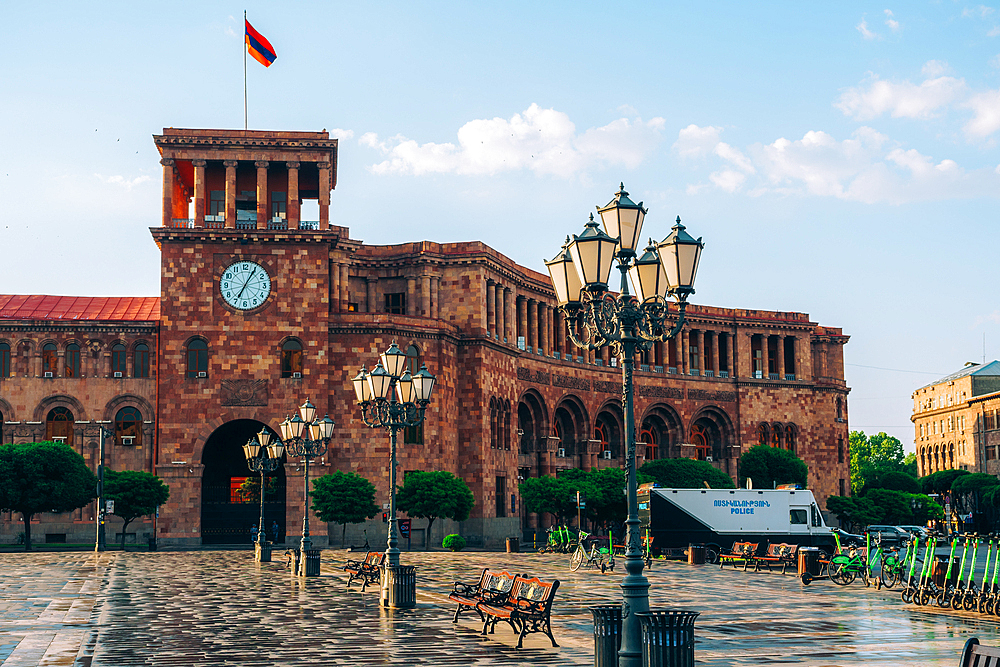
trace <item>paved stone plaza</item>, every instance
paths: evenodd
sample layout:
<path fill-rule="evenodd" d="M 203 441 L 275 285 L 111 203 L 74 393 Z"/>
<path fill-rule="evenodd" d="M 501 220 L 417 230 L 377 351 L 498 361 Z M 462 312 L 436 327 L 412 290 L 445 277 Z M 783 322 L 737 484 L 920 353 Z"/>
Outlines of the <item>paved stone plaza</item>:
<path fill-rule="evenodd" d="M 587 606 L 617 602 L 621 573 L 569 572 L 566 556 L 492 553 L 403 553 L 404 563 L 418 566 L 418 608 L 390 613 L 379 609 L 376 589 L 362 594 L 357 585 L 348 590 L 341 569 L 345 551 L 323 551 L 322 576 L 303 581 L 289 575 L 280 562 L 256 565 L 249 550 L 140 553 L 37 553 L 0 554 L 0 666 L 60 665 L 90 667 L 213 665 L 269 666 L 274 665 L 593 665 L 592 618 Z M 698 611 L 696 657 L 699 664 L 716 666 L 784 663 L 804 665 L 954 665 L 967 636 L 979 636 L 984 643 L 1000 644 L 1000 622 L 971 613 L 921 609 L 901 604 L 897 592 L 868 590 L 857 584 L 843 589 L 822 580 L 804 588 L 795 577 L 688 566 L 678 562 L 657 562 L 649 573 L 653 608 L 677 607 Z M 474 580 L 486 565 L 563 581 L 554 606 L 553 627 L 560 648 L 552 648 L 544 635 L 530 635 L 521 651 L 508 627 L 498 626 L 495 634 L 484 638 L 473 618 L 454 625 L 447 595 L 455 579 Z"/>

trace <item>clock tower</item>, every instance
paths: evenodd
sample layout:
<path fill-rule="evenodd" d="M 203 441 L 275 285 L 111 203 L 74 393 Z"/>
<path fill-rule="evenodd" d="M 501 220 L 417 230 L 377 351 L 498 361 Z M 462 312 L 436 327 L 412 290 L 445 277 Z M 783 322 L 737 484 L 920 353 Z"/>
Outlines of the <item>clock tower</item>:
<path fill-rule="evenodd" d="M 162 225 L 150 230 L 161 251 L 160 329 L 156 393 L 158 410 L 155 472 L 171 486 L 171 498 L 160 513 L 156 538 L 166 544 L 189 545 L 242 542 L 259 520 L 259 496 L 244 483 L 252 477 L 240 448 L 263 427 L 277 433 L 279 422 L 307 399 L 317 406 L 319 416 L 331 411 L 328 366 L 330 314 L 347 307 L 339 298 L 340 267 L 353 250 L 345 228 L 329 226 L 329 196 L 336 184 L 338 143 L 325 132 L 275 132 L 168 128 L 154 138 L 163 166 Z M 280 536 L 297 534 L 304 505 L 302 481 L 290 460 L 265 485 L 265 525 L 270 539 L 276 526 Z M 313 538 L 318 547 L 326 544 L 326 524 L 313 518 Z M 313 478 L 330 471 L 328 458 L 315 460 Z M 313 211 L 317 219 L 303 220 L 303 210 Z"/>

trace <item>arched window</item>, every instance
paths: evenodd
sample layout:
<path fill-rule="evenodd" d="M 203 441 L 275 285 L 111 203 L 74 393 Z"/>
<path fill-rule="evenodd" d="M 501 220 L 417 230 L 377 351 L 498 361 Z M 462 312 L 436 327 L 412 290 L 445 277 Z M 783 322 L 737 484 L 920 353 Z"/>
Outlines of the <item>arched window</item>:
<path fill-rule="evenodd" d="M 691 442 L 695 445 L 697 454 L 697 459 L 703 461 L 707 460 L 711 453 L 711 450 L 708 435 L 703 427 L 699 424 L 694 424 L 691 428 Z"/>
<path fill-rule="evenodd" d="M 503 405 L 503 445 L 505 450 L 511 450 L 511 408 L 509 400 L 505 399 Z"/>
<path fill-rule="evenodd" d="M 81 349 L 79 345 L 75 343 L 67 345 L 65 357 L 65 377 L 70 378 L 79 378 L 81 371 Z"/>
<path fill-rule="evenodd" d="M 778 423 L 773 423 L 771 431 L 771 446 L 775 448 L 784 448 L 784 430 L 782 424 Z"/>
<path fill-rule="evenodd" d="M 758 441 L 758 445 L 763 446 L 769 445 L 770 437 L 770 426 L 766 423 L 760 423 L 757 428 Z"/>
<path fill-rule="evenodd" d="M 785 448 L 796 454 L 797 442 L 797 437 L 796 428 L 792 423 L 785 426 Z"/>
<path fill-rule="evenodd" d="M 115 437 L 115 443 L 119 445 L 142 445 L 142 416 L 138 409 L 130 406 L 121 409 L 116 414 L 114 423 Z"/>
<path fill-rule="evenodd" d="M 138 378 L 150 378 L 150 365 L 149 348 L 145 343 L 140 343 L 135 346 L 133 353 L 133 377 Z"/>
<path fill-rule="evenodd" d="M 124 378 L 126 371 L 126 348 L 123 344 L 119 343 L 112 346 L 111 357 L 111 369 L 112 377 L 117 378 Z"/>
<path fill-rule="evenodd" d="M 406 360 L 404 369 L 409 371 L 413 375 L 420 369 L 419 358 L 420 353 L 418 348 L 414 344 L 410 344 L 407 348 L 406 353 Z"/>
<path fill-rule="evenodd" d="M 207 377 L 208 365 L 208 347 L 206 342 L 202 339 L 194 339 L 187 345 L 187 368 L 186 377 L 190 378 L 203 377 Z"/>
<path fill-rule="evenodd" d="M 495 398 L 491 398 L 489 403 L 490 423 L 490 443 L 491 449 L 496 449 L 498 442 L 498 415 L 497 402 Z"/>
<path fill-rule="evenodd" d="M 56 407 L 49 411 L 46 421 L 46 441 L 63 442 L 72 446 L 73 443 L 73 428 L 75 421 L 73 414 L 68 408 L 61 407 Z"/>
<path fill-rule="evenodd" d="M 594 439 L 600 442 L 601 453 L 604 457 L 603 452 L 610 450 L 610 446 L 607 433 L 607 429 L 603 421 L 598 421 L 595 426 L 594 435 Z"/>
<path fill-rule="evenodd" d="M 55 344 L 51 343 L 48 343 L 43 346 L 42 355 L 43 377 L 55 377 L 57 370 L 57 349 Z"/>
<path fill-rule="evenodd" d="M 281 353 L 281 378 L 300 378 L 302 373 L 302 365 L 303 345 L 297 340 L 293 339 L 289 339 L 282 344 Z"/>
<path fill-rule="evenodd" d="M 656 433 L 654 430 L 648 429 L 641 429 L 639 436 L 639 444 L 645 446 L 645 460 L 649 461 L 658 459 L 658 445 Z"/>
<path fill-rule="evenodd" d="M 843 402 L 841 397 L 837 397 L 836 402 L 837 420 L 839 421 L 843 419 Z"/>
<path fill-rule="evenodd" d="M 11 349 L 9 343 L 0 343 L 0 378 L 6 378 L 11 377 Z"/>

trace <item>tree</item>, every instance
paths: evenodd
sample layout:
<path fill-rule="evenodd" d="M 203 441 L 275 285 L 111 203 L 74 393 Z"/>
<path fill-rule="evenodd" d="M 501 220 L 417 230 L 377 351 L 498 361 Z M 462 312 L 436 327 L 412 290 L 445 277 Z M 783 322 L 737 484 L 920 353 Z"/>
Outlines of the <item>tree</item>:
<path fill-rule="evenodd" d="M 739 466 L 741 486 L 745 486 L 747 478 L 751 479 L 756 488 L 772 488 L 777 485 L 793 483 L 805 486 L 807 482 L 808 468 L 804 461 L 792 452 L 788 450 L 762 445 L 758 445 L 751 448 L 740 457 Z"/>
<path fill-rule="evenodd" d="M 658 459 L 646 462 L 639 468 L 639 473 L 646 476 L 663 488 L 704 488 L 706 481 L 711 488 L 735 488 L 733 481 L 728 475 L 715 468 L 709 462 L 682 458 L 676 459 Z"/>
<path fill-rule="evenodd" d="M 899 471 L 879 471 L 870 478 L 862 489 L 861 495 L 864 495 L 869 490 L 879 488 L 901 491 L 908 493 L 918 493 L 922 490 L 918 479 L 908 473 Z"/>
<path fill-rule="evenodd" d="M 933 493 L 944 494 L 950 491 L 956 479 L 961 476 L 970 475 L 969 471 L 957 469 L 942 470 L 920 478 L 921 490 L 926 494 Z"/>
<path fill-rule="evenodd" d="M 344 543 L 347 523 L 360 523 L 375 516 L 380 510 L 375 501 L 376 489 L 369 480 L 353 472 L 338 471 L 313 480 L 313 489 L 311 493 L 313 511 L 322 521 L 342 524 L 342 546 Z"/>
<path fill-rule="evenodd" d="M 575 510 L 575 489 L 571 488 L 571 482 L 564 477 L 541 476 L 537 478 L 527 478 L 518 485 L 523 505 L 525 510 L 532 513 L 549 513 L 554 515 L 558 521 L 565 521 Z"/>
<path fill-rule="evenodd" d="M 918 470 L 916 454 L 915 452 L 910 452 L 904 458 L 902 472 L 906 473 L 917 479 L 918 477 Z"/>
<path fill-rule="evenodd" d="M 140 471 L 125 471 L 117 472 L 105 470 L 104 499 L 114 501 L 114 514 L 123 520 L 121 547 L 125 551 L 125 536 L 128 525 L 136 518 L 153 514 L 157 507 L 165 503 L 170 495 L 169 487 L 157 476 L 151 473 Z"/>
<path fill-rule="evenodd" d="M 438 518 L 447 518 L 457 521 L 465 521 L 475 502 L 472 492 L 464 481 L 446 470 L 432 472 L 413 472 L 407 475 L 397 495 L 397 503 L 400 509 L 412 517 L 429 519 L 424 538 L 424 547 L 426 550 L 432 524 Z"/>
<path fill-rule="evenodd" d="M 863 530 L 865 526 L 877 522 L 877 515 L 871 500 L 863 497 L 835 496 L 828 496 L 826 505 L 828 510 L 837 516 L 841 524 L 851 529 L 858 527 Z"/>
<path fill-rule="evenodd" d="M 850 470 L 852 493 L 859 494 L 868 481 L 879 472 L 900 471 L 904 470 L 904 457 L 902 445 L 898 439 L 883 432 L 869 437 L 862 431 L 852 431 L 849 436 Z"/>
<path fill-rule="evenodd" d="M 80 454 L 64 443 L 41 442 L 37 443 L 0 445 L 0 509 L 20 513 L 24 527 L 26 552 L 31 550 L 30 520 L 36 513 L 49 511 L 68 512 L 84 506 L 96 497 L 97 478 L 87 466 Z"/>

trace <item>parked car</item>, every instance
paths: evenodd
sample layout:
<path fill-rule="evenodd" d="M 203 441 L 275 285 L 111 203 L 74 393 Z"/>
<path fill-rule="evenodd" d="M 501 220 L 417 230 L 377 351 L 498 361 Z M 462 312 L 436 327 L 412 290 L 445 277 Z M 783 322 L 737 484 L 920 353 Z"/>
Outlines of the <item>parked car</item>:
<path fill-rule="evenodd" d="M 914 525 L 898 525 L 896 527 L 908 533 L 913 536 L 917 537 L 920 541 L 924 541 L 928 537 L 929 533 L 925 527 Z"/>
<path fill-rule="evenodd" d="M 853 546 L 865 546 L 865 536 L 856 534 L 850 533 L 839 528 L 834 528 L 830 530 L 837 535 L 842 546 L 846 547 Z"/>
<path fill-rule="evenodd" d="M 869 525 L 865 533 L 871 535 L 874 540 L 877 534 L 880 537 L 882 546 L 896 546 L 904 544 L 909 539 L 910 533 L 896 526 L 890 525 Z"/>

